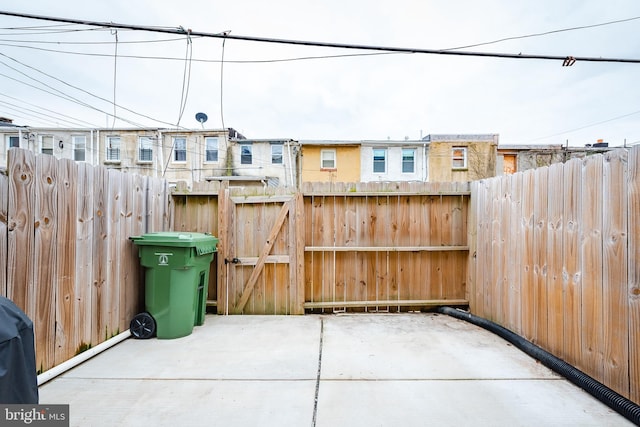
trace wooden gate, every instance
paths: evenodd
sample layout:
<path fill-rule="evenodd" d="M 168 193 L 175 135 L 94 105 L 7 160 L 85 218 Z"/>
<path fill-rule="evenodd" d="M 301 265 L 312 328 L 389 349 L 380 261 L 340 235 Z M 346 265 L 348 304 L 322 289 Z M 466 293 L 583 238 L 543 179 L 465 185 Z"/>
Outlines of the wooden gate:
<path fill-rule="evenodd" d="M 217 310 L 219 314 L 304 314 L 304 287 L 303 280 L 304 244 L 300 243 L 302 236 L 302 198 L 300 194 L 247 196 L 234 193 L 234 189 L 224 189 L 220 191 L 218 208 L 220 241 L 218 251 Z"/>

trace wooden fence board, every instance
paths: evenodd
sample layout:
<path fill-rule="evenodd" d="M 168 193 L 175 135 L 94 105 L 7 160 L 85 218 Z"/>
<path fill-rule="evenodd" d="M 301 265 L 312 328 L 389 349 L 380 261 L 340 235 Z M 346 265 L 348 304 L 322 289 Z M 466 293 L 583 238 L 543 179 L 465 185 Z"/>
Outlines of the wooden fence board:
<path fill-rule="evenodd" d="M 490 282 L 491 295 L 489 309 L 493 321 L 500 323 L 504 322 L 502 306 L 503 285 L 502 264 L 503 237 L 501 235 L 502 201 L 501 185 L 502 179 L 498 178 L 494 178 L 489 181 L 491 198 L 491 218 L 490 232 L 491 234 L 491 258 L 493 261 L 491 265 Z"/>
<path fill-rule="evenodd" d="M 543 167 L 535 170 L 534 181 L 534 242 L 533 265 L 533 275 L 534 291 L 533 295 L 534 311 L 534 318 L 533 322 L 534 326 L 532 338 L 532 342 L 545 346 L 548 344 L 548 314 L 547 310 L 548 304 L 547 274 L 548 266 L 548 192 L 548 167 Z"/>
<path fill-rule="evenodd" d="M 76 255 L 75 259 L 74 308 L 76 315 L 75 322 L 73 326 L 74 334 L 74 340 L 78 346 L 84 348 L 90 345 L 92 338 L 91 334 L 92 314 L 92 291 L 93 285 L 92 281 L 93 271 L 92 261 L 93 245 L 94 198 L 93 185 L 93 168 L 85 163 L 76 164 L 77 176 L 76 188 L 78 200 L 76 214 Z M 119 301 L 111 301 L 109 310 L 117 310 L 119 306 Z"/>
<path fill-rule="evenodd" d="M 122 230 L 120 226 L 123 216 L 124 209 L 123 205 L 124 195 L 124 189 L 118 171 L 114 170 L 108 170 L 108 187 L 106 191 L 108 219 L 107 223 L 108 229 L 106 238 L 108 242 L 108 250 L 106 255 L 107 265 L 107 276 L 108 286 L 102 289 L 102 296 L 98 316 L 98 332 L 102 339 L 108 339 L 117 332 L 117 326 L 120 320 L 119 307 L 121 283 L 120 270 L 118 263 L 119 259 L 121 239 L 128 239 L 129 236 L 120 235 Z"/>
<path fill-rule="evenodd" d="M 628 339 L 629 333 L 627 294 L 628 272 L 627 262 L 628 258 L 627 243 L 627 151 L 616 151 L 604 154 L 603 206 L 602 236 L 603 246 L 603 277 L 602 296 L 604 365 L 603 380 L 608 386 L 625 397 L 629 397 L 629 343 Z"/>
<path fill-rule="evenodd" d="M 640 214 L 640 146 L 635 146 L 630 150 L 628 161 L 629 166 L 628 175 L 628 202 L 627 209 L 628 237 L 629 241 L 628 250 L 629 261 L 628 266 L 628 287 L 629 357 L 629 374 L 630 390 L 629 395 L 631 400 L 640 404 L 640 358 L 637 351 L 640 346 L 640 261 Z"/>
<path fill-rule="evenodd" d="M 602 312 L 603 284 L 602 280 L 603 264 L 602 241 L 602 217 L 603 207 L 601 202 L 603 195 L 603 161 L 602 156 L 590 156 L 583 162 L 582 183 L 582 192 L 583 208 L 580 214 L 580 219 L 582 228 L 580 245 L 582 260 L 582 310 L 581 314 L 582 352 L 579 363 L 592 376 L 599 381 L 603 381 L 603 316 Z"/>
<path fill-rule="evenodd" d="M 34 266 L 33 262 L 34 254 L 34 204 L 36 172 L 35 167 L 35 157 L 32 153 L 22 150 L 9 150 L 9 182 L 7 268 L 8 297 L 32 319 L 36 318 L 36 293 L 34 287 Z"/>
<path fill-rule="evenodd" d="M 6 174 L 0 173 L 0 271 L 7 271 L 8 254 L 7 252 L 8 230 L 8 211 L 9 189 L 9 179 Z M 6 274 L 0 274 L 0 296 L 8 297 L 7 280 Z"/>
<path fill-rule="evenodd" d="M 536 327 L 534 323 L 535 315 L 535 297 L 534 264 L 535 260 L 534 243 L 534 214 L 535 176 L 533 170 L 525 171 L 523 176 L 522 197 L 521 207 L 522 205 L 521 232 L 523 245 L 521 271 L 520 275 L 522 283 L 521 292 L 522 333 L 525 338 L 532 340 L 535 336 Z"/>
<path fill-rule="evenodd" d="M 111 223 L 109 220 L 110 216 L 108 193 L 109 179 L 109 173 L 107 169 L 103 167 L 95 169 L 93 195 L 94 193 L 94 210 L 93 233 L 94 237 L 93 242 L 94 246 L 92 255 L 93 259 L 102 260 L 109 260 L 109 255 L 110 235 L 109 231 Z M 93 264 L 92 302 L 91 305 L 92 312 L 96 315 L 102 311 L 107 302 L 104 301 L 109 284 L 109 262 L 97 262 Z M 91 323 L 91 342 L 94 343 L 100 342 L 104 335 L 101 322 L 100 323 L 96 317 Z"/>
<path fill-rule="evenodd" d="M 563 307 L 563 348 L 562 355 L 568 363 L 576 365 L 581 351 L 581 317 L 582 285 L 580 239 L 580 213 L 582 209 L 582 163 L 578 158 L 565 163 L 563 170 L 563 244 L 563 274 L 562 278 L 564 298 Z"/>
<path fill-rule="evenodd" d="M 57 232 L 58 240 L 56 245 L 57 257 L 56 271 L 58 272 L 56 292 L 56 336 L 55 359 L 56 364 L 62 363 L 77 353 L 80 343 L 75 341 L 74 332 L 74 326 L 77 321 L 77 315 L 74 302 L 75 296 L 75 270 L 76 248 L 77 207 L 78 203 L 77 190 L 75 186 L 77 179 L 77 166 L 72 160 L 61 160 L 58 165 L 58 228 Z"/>
<path fill-rule="evenodd" d="M 544 190 L 548 197 L 547 222 L 546 226 L 547 236 L 546 259 L 547 263 L 547 307 L 545 315 L 547 319 L 548 331 L 546 347 L 555 355 L 562 356 L 564 341 L 564 315 L 563 311 L 564 305 L 563 278 L 563 212 L 564 190 L 562 185 L 563 181 L 563 163 L 551 165 L 548 170 L 548 186 Z"/>
<path fill-rule="evenodd" d="M 57 215 L 57 164 L 53 156 L 36 156 L 35 203 L 34 210 L 35 216 L 34 255 L 35 279 L 37 296 L 36 309 L 37 315 L 33 323 L 38 326 L 34 330 L 36 346 L 36 365 L 39 372 L 49 369 L 55 365 L 55 311 L 56 265 Z"/>
<path fill-rule="evenodd" d="M 507 273 L 508 293 L 507 306 L 508 304 L 508 312 L 507 316 L 509 320 L 510 329 L 519 334 L 522 334 L 522 314 L 520 309 L 522 296 L 521 291 L 522 286 L 521 279 L 522 250 L 521 239 L 522 228 L 520 223 L 522 216 L 522 174 L 516 174 L 509 178 L 511 184 L 509 204 L 509 228 L 507 240 L 508 241 L 507 250 L 509 254 L 509 264 Z"/>

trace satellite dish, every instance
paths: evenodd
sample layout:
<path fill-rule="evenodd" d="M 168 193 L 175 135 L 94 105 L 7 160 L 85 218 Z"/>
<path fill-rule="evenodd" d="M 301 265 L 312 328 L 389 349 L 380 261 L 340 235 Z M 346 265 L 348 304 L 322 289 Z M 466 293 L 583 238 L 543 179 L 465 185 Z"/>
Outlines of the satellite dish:
<path fill-rule="evenodd" d="M 202 124 L 206 122 L 208 119 L 207 115 L 205 113 L 201 112 L 200 112 L 195 115 L 196 120 Z"/>

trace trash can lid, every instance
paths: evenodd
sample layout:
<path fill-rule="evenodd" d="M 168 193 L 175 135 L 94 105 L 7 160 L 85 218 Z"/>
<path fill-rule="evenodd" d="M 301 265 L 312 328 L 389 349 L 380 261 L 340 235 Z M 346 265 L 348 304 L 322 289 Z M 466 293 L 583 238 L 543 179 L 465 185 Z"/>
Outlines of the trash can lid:
<path fill-rule="evenodd" d="M 136 245 L 147 246 L 191 247 L 195 247 L 198 255 L 202 255 L 215 252 L 218 239 L 210 234 L 206 233 L 186 232 L 155 232 L 145 234 L 141 236 L 133 236 L 129 237 Z"/>

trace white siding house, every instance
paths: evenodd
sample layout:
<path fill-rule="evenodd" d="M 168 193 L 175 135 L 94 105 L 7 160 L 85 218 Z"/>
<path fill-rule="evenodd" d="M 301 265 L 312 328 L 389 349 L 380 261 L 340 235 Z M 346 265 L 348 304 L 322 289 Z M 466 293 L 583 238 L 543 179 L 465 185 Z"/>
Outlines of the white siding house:
<path fill-rule="evenodd" d="M 420 140 L 414 140 L 394 141 L 389 140 L 385 141 L 362 141 L 361 146 L 361 182 L 384 181 L 427 181 L 428 177 L 427 163 L 428 149 L 428 143 Z"/>

